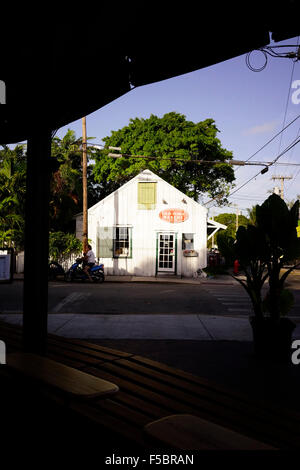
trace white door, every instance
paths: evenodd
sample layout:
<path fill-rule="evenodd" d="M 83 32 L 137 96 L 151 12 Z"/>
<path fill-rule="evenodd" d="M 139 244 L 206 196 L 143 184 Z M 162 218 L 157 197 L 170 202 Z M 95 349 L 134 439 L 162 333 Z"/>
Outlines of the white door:
<path fill-rule="evenodd" d="M 158 236 L 157 264 L 157 272 L 164 272 L 175 273 L 176 265 L 176 237 L 174 233 L 159 233 Z"/>

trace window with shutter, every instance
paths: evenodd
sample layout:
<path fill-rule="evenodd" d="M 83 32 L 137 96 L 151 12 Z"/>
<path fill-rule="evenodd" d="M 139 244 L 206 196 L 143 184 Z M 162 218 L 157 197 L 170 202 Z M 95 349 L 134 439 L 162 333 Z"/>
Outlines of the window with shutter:
<path fill-rule="evenodd" d="M 141 182 L 139 183 L 138 184 L 138 209 L 143 210 L 154 210 L 156 207 L 156 187 L 157 183 L 153 182 Z"/>

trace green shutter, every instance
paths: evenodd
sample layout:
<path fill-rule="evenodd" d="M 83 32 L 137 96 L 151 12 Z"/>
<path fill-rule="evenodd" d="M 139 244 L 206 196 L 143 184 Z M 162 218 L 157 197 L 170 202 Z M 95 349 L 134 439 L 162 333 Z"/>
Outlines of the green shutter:
<path fill-rule="evenodd" d="M 158 184 L 154 182 L 150 183 L 146 182 L 146 183 L 142 182 L 144 183 L 138 183 L 138 209 L 152 210 L 155 209 L 156 205 L 156 184 Z"/>

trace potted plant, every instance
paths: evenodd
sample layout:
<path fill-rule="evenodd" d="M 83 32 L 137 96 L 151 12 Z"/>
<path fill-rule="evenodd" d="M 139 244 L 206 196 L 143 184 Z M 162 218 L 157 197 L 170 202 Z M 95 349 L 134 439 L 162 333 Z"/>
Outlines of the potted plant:
<path fill-rule="evenodd" d="M 241 271 L 246 275 L 245 281 L 234 276 L 243 286 L 249 294 L 254 310 L 254 316 L 250 317 L 250 322 L 253 330 L 254 348 L 257 355 L 261 357 L 267 357 L 282 360 L 289 360 L 292 335 L 295 325 L 290 319 L 284 317 L 293 304 L 292 293 L 285 288 L 285 282 L 288 276 L 297 265 L 293 265 L 282 274 L 282 267 L 291 260 L 300 257 L 300 240 L 297 236 L 296 228 L 298 224 L 299 202 L 298 200 L 290 210 L 282 199 L 277 194 L 273 194 L 260 206 L 256 205 L 256 224 L 238 228 L 234 249 L 234 253 L 239 262 Z M 262 287 L 268 279 L 269 287 L 266 297 L 262 299 Z"/>

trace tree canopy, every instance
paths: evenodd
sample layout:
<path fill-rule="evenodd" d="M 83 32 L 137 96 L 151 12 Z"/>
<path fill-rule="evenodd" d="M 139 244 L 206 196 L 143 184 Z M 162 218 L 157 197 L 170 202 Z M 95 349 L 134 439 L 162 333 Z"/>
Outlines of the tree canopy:
<path fill-rule="evenodd" d="M 223 213 L 214 217 L 215 221 L 225 225 L 228 227 L 225 231 L 227 235 L 235 239 L 236 237 L 236 214 L 234 213 Z M 238 226 L 242 226 L 247 227 L 248 223 L 250 222 L 248 218 L 242 215 L 238 215 Z M 219 233 L 223 232 L 223 230 L 219 232 Z"/>
<path fill-rule="evenodd" d="M 53 137 L 51 146 L 52 170 L 50 178 L 49 232 L 74 232 L 74 223 L 73 216 L 82 210 L 82 170 L 81 166 L 82 152 L 82 138 L 77 139 L 74 131 L 69 130 L 63 138 Z M 25 206 L 26 192 L 26 164 L 27 160 L 26 147 L 22 145 L 12 149 L 4 145 L 0 151 L 0 245 L 13 246 L 18 249 L 22 249 L 24 245 Z M 88 198 L 90 207 L 99 200 L 98 185 L 94 182 L 91 163 L 88 165 Z M 88 156 L 91 160 L 92 150 L 88 149 Z"/>
<path fill-rule="evenodd" d="M 23 146 L 19 145 L 13 150 L 4 144 L 0 153 L 0 246 L 8 245 L 9 246 L 17 245 L 22 247 L 24 243 L 24 225 L 25 203 L 26 171 L 26 157 Z"/>
<path fill-rule="evenodd" d="M 220 140 L 216 137 L 219 132 L 213 119 L 209 119 L 196 123 L 187 120 L 184 115 L 171 111 L 160 118 L 154 115 L 147 119 L 137 118 L 131 119 L 128 125 L 117 131 L 112 131 L 111 135 L 104 138 L 105 146 L 103 150 L 98 150 L 95 155 L 94 175 L 101 188 L 101 196 L 104 197 L 125 183 L 144 169 L 148 168 L 189 196 L 196 200 L 205 194 L 211 197 L 217 197 L 219 205 L 227 201 L 226 197 L 235 178 L 233 168 L 226 161 L 232 159 L 232 153 L 222 147 Z M 120 147 L 123 155 L 139 155 L 157 158 L 153 159 L 123 157 L 118 159 L 108 158 L 109 146 Z M 197 163 L 192 160 L 204 160 L 208 163 Z M 210 161 L 217 161 L 217 164 L 209 164 Z"/>
<path fill-rule="evenodd" d="M 52 140 L 51 153 L 51 157 L 55 159 L 53 167 L 54 169 L 50 184 L 50 230 L 53 230 L 69 232 L 73 230 L 73 226 L 72 219 L 74 215 L 82 210 L 82 138 L 76 138 L 75 132 L 69 129 L 63 138 L 54 137 Z M 90 206 L 99 201 L 98 186 L 94 181 L 92 170 L 92 166 L 89 162 L 88 169 L 88 202 Z M 89 147 L 87 150 L 89 160 L 91 159 L 92 151 Z"/>

